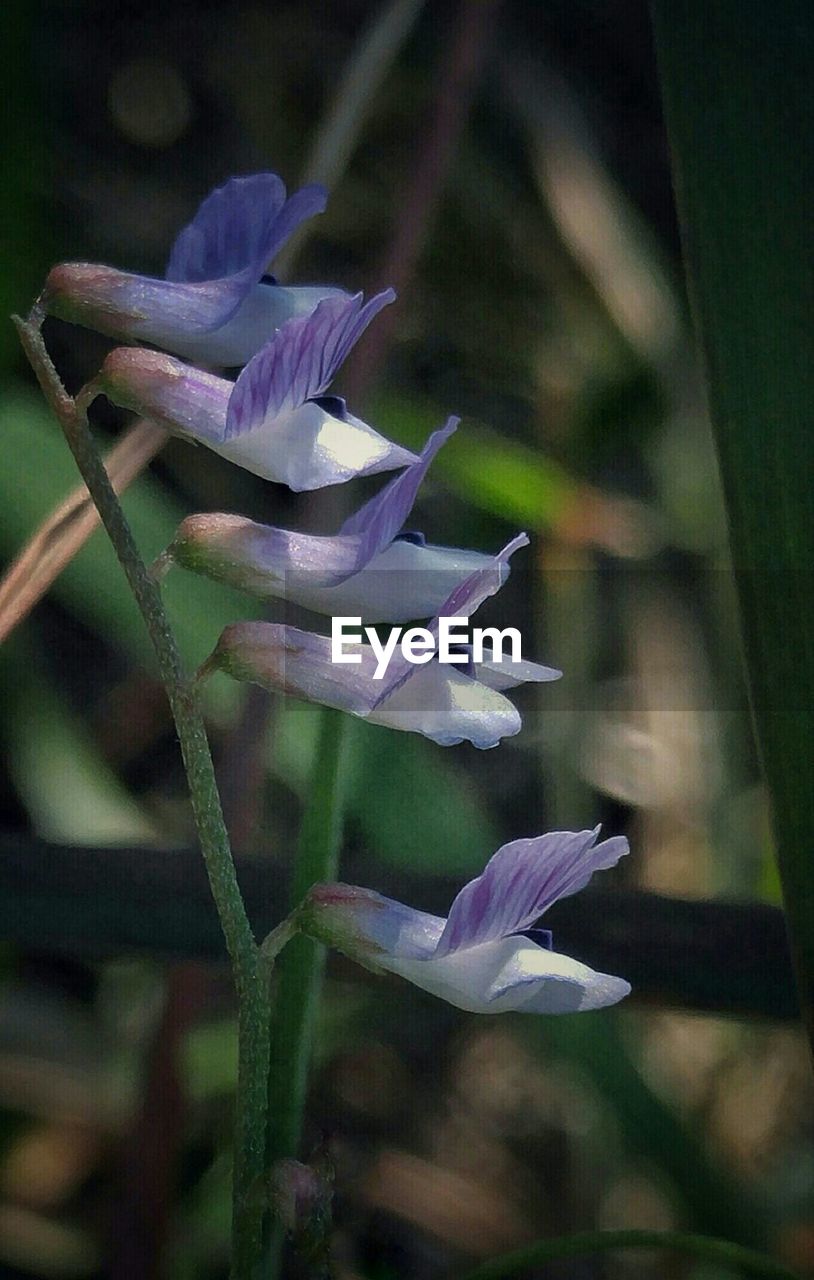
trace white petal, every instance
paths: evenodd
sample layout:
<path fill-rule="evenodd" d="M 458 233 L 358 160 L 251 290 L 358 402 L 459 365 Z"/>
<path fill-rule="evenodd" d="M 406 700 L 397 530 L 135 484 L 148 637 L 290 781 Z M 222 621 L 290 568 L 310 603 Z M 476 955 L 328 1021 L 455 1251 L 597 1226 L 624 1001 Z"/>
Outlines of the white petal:
<path fill-rule="evenodd" d="M 377 956 L 377 965 L 402 977 L 419 987 L 457 1007 L 469 1012 L 484 1013 L 498 1011 L 490 1008 L 490 990 L 503 963 L 504 941 L 450 954 L 440 959 L 425 959 L 400 956 Z"/>
<path fill-rule="evenodd" d="M 522 726 L 520 714 L 506 697 L 457 671 L 454 666 L 433 661 L 427 665 L 417 668 L 414 674 L 389 697 L 378 705 L 367 717 L 371 722 L 398 729 L 420 732 L 442 746 L 454 745 L 466 739 L 481 750 L 497 746 L 502 738 L 517 734 Z"/>
<path fill-rule="evenodd" d="M 361 421 L 350 416 L 348 421 L 340 420 L 315 403 L 309 402 L 298 408 L 267 420 L 258 428 L 212 448 L 223 457 L 266 479 L 282 483 L 299 492 L 345 482 L 357 476 L 393 469 L 416 461 L 415 455 L 387 440 Z"/>
<path fill-rule="evenodd" d="M 562 954 L 542 948 L 525 938 L 508 938 L 505 942 L 515 944 L 513 952 L 497 975 L 490 992 L 490 1006 L 493 1011 L 508 1009 L 539 1013 L 562 1013 L 593 1010 L 615 1004 L 630 993 L 630 984 L 622 978 L 597 972 L 580 962 Z"/>
<path fill-rule="evenodd" d="M 437 959 L 377 958 L 378 965 L 400 975 L 421 988 L 466 1011 L 484 1013 L 515 1011 L 542 1013 L 566 1013 L 600 1008 L 617 1002 L 629 993 L 631 987 L 624 980 L 595 972 L 580 962 L 543 948 L 522 937 L 512 937 L 452 953 Z"/>

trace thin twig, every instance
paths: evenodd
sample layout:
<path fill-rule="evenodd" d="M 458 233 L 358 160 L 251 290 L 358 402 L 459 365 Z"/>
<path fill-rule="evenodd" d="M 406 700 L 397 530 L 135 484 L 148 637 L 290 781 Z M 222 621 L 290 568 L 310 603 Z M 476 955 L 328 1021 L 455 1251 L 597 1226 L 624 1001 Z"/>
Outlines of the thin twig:
<path fill-rule="evenodd" d="M 397 203 L 399 213 L 396 227 L 373 278 L 375 290 L 392 286 L 400 296 L 406 284 L 412 279 L 424 245 L 432 216 L 442 190 L 453 154 L 465 122 L 481 66 L 489 46 L 489 39 L 500 0 L 462 0 L 447 53 L 438 69 L 430 122 L 405 189 Z M 382 366 L 398 322 L 400 304 L 385 309 L 349 360 L 343 380 L 349 400 L 356 400 Z"/>
<path fill-rule="evenodd" d="M 301 176 L 304 183 L 319 182 L 330 188 L 337 183 L 347 168 L 363 125 L 371 110 L 376 93 L 384 81 L 423 6 L 424 0 L 390 0 L 375 16 L 370 25 L 363 33 L 343 68 L 334 96 L 317 130 Z M 274 261 L 273 268 L 276 275 L 285 278 L 313 227 L 313 220 L 301 224 Z"/>
<path fill-rule="evenodd" d="M 0 581 L 0 644 L 19 625 L 81 548 L 99 524 L 99 515 L 83 483 L 75 489 L 41 524 Z M 137 420 L 110 452 L 104 464 L 115 493 L 121 494 L 160 450 L 168 438 L 164 429 L 146 420 Z"/>
<path fill-rule="evenodd" d="M 212 977 L 202 965 L 187 964 L 171 966 L 167 974 L 164 1008 L 147 1051 L 140 1106 L 121 1144 L 120 1190 L 110 1232 L 110 1272 L 112 1280 L 163 1280 L 166 1247 L 171 1228 L 171 1212 L 179 1170 L 179 1155 L 186 1125 L 188 1102 L 183 1085 L 182 1048 L 188 1027 L 206 1005 Z"/>

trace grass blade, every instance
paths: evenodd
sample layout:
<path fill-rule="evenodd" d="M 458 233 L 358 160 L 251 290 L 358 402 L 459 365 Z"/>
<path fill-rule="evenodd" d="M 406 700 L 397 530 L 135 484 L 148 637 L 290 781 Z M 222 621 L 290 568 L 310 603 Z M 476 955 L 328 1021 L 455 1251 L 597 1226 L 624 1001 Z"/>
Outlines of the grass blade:
<path fill-rule="evenodd" d="M 726 0 L 652 0 L 668 126 L 673 150 L 689 288 L 708 377 L 710 407 L 724 486 L 756 730 L 772 804 L 777 854 L 804 1015 L 814 1034 L 814 791 L 811 781 L 814 740 L 814 514 L 810 492 L 814 475 L 814 361 L 811 357 L 811 303 L 814 296 L 814 259 L 811 252 L 810 198 L 814 177 L 810 88 L 814 49 L 814 12 L 788 0 L 770 6 Z"/>

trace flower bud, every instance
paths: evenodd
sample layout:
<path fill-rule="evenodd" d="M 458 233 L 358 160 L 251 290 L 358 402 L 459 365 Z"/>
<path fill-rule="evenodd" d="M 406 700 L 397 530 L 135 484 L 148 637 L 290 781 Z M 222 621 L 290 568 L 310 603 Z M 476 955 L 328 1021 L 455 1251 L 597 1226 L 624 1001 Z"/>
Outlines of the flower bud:
<path fill-rule="evenodd" d="M 331 1196 L 330 1180 L 324 1171 L 319 1171 L 295 1159 L 287 1158 L 279 1161 L 274 1165 L 269 1178 L 270 1195 L 274 1211 L 286 1231 L 296 1235 L 312 1229 L 316 1220 L 324 1221 L 326 1213 L 329 1209 Z"/>
<path fill-rule="evenodd" d="M 331 1205 L 333 1189 L 333 1170 L 324 1158 L 318 1158 L 313 1165 L 307 1165 L 294 1159 L 287 1158 L 276 1162 L 269 1176 L 269 1193 L 272 1210 L 284 1230 L 292 1239 L 298 1254 L 313 1266 L 319 1266 L 319 1275 L 327 1274 L 330 1243 L 331 1217 Z"/>
<path fill-rule="evenodd" d="M 108 353 L 94 385 L 116 405 L 136 412 L 166 427 L 169 431 L 216 441 L 222 437 L 231 384 L 213 375 L 183 363 L 171 356 L 136 347 L 122 347 Z"/>
<path fill-rule="evenodd" d="M 443 923 L 435 917 L 416 911 L 371 889 L 342 883 L 326 883 L 312 886 L 297 913 L 297 923 L 301 932 L 341 952 L 358 963 L 376 972 L 389 967 L 389 959 L 393 954 L 405 955 L 420 954 L 429 937 L 437 938 Z"/>
<path fill-rule="evenodd" d="M 246 291 L 243 277 L 201 282 L 174 282 L 127 273 L 102 264 L 66 263 L 53 267 L 47 278 L 39 303 L 47 313 L 121 340 L 147 341 L 169 350 L 185 351 L 189 342 L 223 326 L 241 305 Z M 258 340 L 253 345 L 253 351 L 261 344 Z"/>

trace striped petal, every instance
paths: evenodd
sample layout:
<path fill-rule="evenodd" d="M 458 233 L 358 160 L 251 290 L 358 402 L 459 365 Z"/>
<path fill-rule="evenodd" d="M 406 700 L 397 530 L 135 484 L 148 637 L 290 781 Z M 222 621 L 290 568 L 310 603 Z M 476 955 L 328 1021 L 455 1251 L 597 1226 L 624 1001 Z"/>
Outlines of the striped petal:
<path fill-rule="evenodd" d="M 345 299 L 344 291 L 328 287 L 286 288 L 261 280 L 270 260 L 301 221 L 323 210 L 327 193 L 319 186 L 305 187 L 287 199 L 283 182 L 272 172 L 233 179 L 211 193 L 203 202 L 191 223 L 180 232 L 171 253 L 165 280 L 122 272 L 100 264 L 64 263 L 50 272 L 39 303 L 45 312 L 124 341 L 144 341 L 206 365 L 230 367 L 245 365 L 283 323 L 308 314 L 325 298 Z"/>
<path fill-rule="evenodd" d="M 504 846 L 493 855 L 482 874 L 463 888 L 454 901 L 436 953 L 440 956 L 500 939 L 528 928 L 553 903 L 582 889 L 595 871 L 613 867 L 629 850 L 628 841 L 620 836 L 596 844 L 599 828 L 592 831 L 550 833 L 536 838 L 517 840 Z"/>
<path fill-rule="evenodd" d="M 287 199 L 284 184 L 277 174 L 267 172 L 231 179 L 210 193 L 200 205 L 193 219 L 179 234 L 170 253 L 166 277 L 171 282 L 204 282 L 248 272 L 253 284 L 259 280 L 276 254 L 299 224 L 307 218 L 324 211 L 328 193 L 319 185 L 306 186 Z"/>
<path fill-rule="evenodd" d="M 289 321 L 283 325 L 242 371 L 236 382 L 229 406 L 225 438 L 229 440 L 254 431 L 285 410 L 293 410 L 320 396 L 326 391 L 344 360 L 376 314 L 396 297 L 392 290 L 386 290 L 363 305 L 361 293 L 351 297 L 330 298 L 321 302 L 310 315 Z"/>
<path fill-rule="evenodd" d="M 526 534 L 520 534 L 509 542 L 499 553 L 477 568 L 452 590 L 444 601 L 427 629 L 437 638 L 440 617 L 468 619 L 486 599 L 498 592 L 508 577 L 510 558 L 518 548 L 528 545 L 529 540 Z M 383 688 L 378 697 L 377 706 L 395 694 L 403 684 L 413 679 L 417 668 L 400 654 L 391 661 Z"/>

